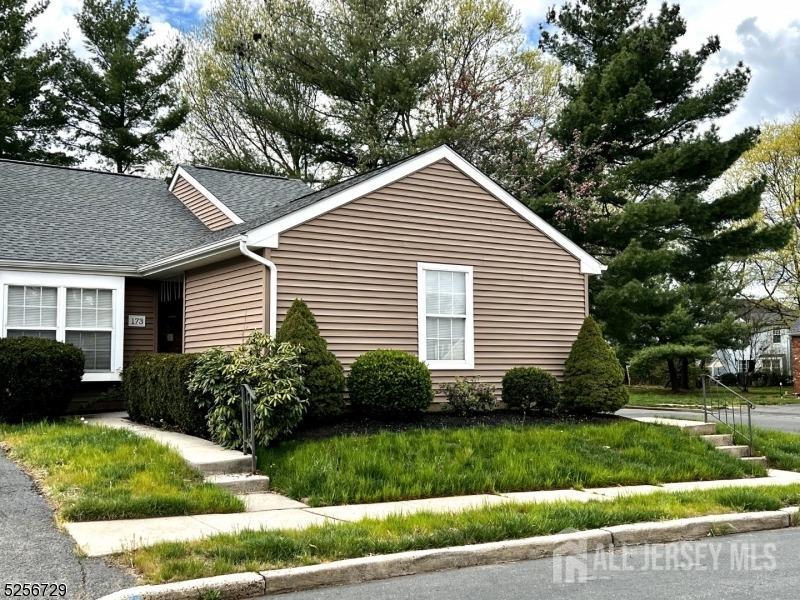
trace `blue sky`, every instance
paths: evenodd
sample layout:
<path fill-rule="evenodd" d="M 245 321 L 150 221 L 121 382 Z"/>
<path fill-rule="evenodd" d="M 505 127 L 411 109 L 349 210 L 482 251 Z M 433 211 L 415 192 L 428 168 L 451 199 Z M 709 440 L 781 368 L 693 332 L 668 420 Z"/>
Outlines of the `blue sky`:
<path fill-rule="evenodd" d="M 735 112 L 720 122 L 723 135 L 730 135 L 747 125 L 756 125 L 766 120 L 785 121 L 800 112 L 800 2 L 793 0 L 685 0 L 679 3 L 687 22 L 687 33 L 680 43 L 687 48 L 695 48 L 710 35 L 719 35 L 724 50 L 710 60 L 704 75 L 707 81 L 715 73 L 742 61 L 751 68 L 753 75 L 748 93 Z M 157 37 L 165 39 L 196 28 L 215 0 L 139 0 L 142 11 L 149 14 Z M 35 24 L 41 41 L 53 41 L 68 33 L 75 48 L 80 48 L 80 37 L 73 17 L 81 5 L 81 0 L 50 0 L 50 6 Z M 510 0 L 520 13 L 524 25 L 532 41 L 538 40 L 538 27 L 549 5 L 563 0 Z M 657 8 L 661 0 L 648 0 L 652 9 Z"/>

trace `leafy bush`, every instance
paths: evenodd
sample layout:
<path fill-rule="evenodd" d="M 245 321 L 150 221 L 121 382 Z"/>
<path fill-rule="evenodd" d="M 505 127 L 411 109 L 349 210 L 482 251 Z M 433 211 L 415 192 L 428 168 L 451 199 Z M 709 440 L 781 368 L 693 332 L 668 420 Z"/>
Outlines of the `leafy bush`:
<path fill-rule="evenodd" d="M 198 357 L 196 366 L 189 379 L 188 389 L 195 394 L 200 406 L 208 412 L 207 424 L 212 440 L 228 448 L 240 447 L 242 442 L 240 385 L 248 383 L 255 394 L 254 411 L 254 429 L 257 443 L 266 446 L 280 436 L 290 432 L 299 424 L 305 412 L 307 402 L 302 377 L 302 366 L 299 360 L 299 347 L 288 343 L 281 343 L 260 331 L 254 331 L 245 343 L 229 353 L 217 348 L 210 349 Z"/>
<path fill-rule="evenodd" d="M 559 388 L 557 380 L 550 374 L 543 370 L 535 367 L 517 367 L 509 370 L 504 376 L 502 382 L 502 399 L 509 407 L 521 410 L 526 414 L 530 412 L 542 412 L 555 409 L 559 399 Z"/>
<path fill-rule="evenodd" d="M 738 374 L 729 372 L 719 375 L 716 379 L 721 383 L 726 386 L 735 386 L 739 384 L 739 379 Z"/>
<path fill-rule="evenodd" d="M 481 382 L 479 378 L 472 378 L 456 377 L 454 381 L 443 384 L 440 388 L 441 393 L 446 397 L 449 410 L 463 416 L 488 412 L 495 408 L 497 404 L 495 394 L 496 390 L 493 385 Z"/>
<path fill-rule="evenodd" d="M 301 347 L 300 360 L 303 366 L 303 377 L 308 393 L 308 416 L 317 420 L 340 415 L 344 410 L 344 400 L 345 378 L 341 363 L 327 347 L 327 341 L 321 336 L 315 317 L 303 300 L 297 298 L 292 304 L 276 336 L 277 341 L 297 344 Z"/>
<path fill-rule="evenodd" d="M 11 422 L 63 415 L 74 393 L 78 390 L 84 370 L 84 357 L 81 350 L 71 345 L 51 340 L 28 337 L 0 339 L 0 420 Z"/>
<path fill-rule="evenodd" d="M 206 411 L 198 405 L 193 394 L 188 390 L 188 381 L 198 359 L 197 354 L 142 353 L 136 355 L 123 372 L 123 392 L 126 408 L 131 419 L 138 422 L 166 425 L 170 428 L 192 435 L 204 437 L 208 435 L 206 420 Z"/>
<path fill-rule="evenodd" d="M 433 399 L 432 383 L 429 368 L 413 355 L 403 351 L 383 349 L 365 352 L 353 362 L 348 380 L 351 401 L 355 409 L 374 416 L 401 416 L 417 414 L 426 411 Z"/>
<path fill-rule="evenodd" d="M 565 364 L 564 379 L 562 386 L 562 395 L 560 407 L 567 412 L 579 414 L 607 412 L 613 412 L 623 407 L 628 402 L 628 394 L 624 382 L 623 370 L 613 350 L 603 337 L 599 327 L 592 317 L 586 317 Z"/>

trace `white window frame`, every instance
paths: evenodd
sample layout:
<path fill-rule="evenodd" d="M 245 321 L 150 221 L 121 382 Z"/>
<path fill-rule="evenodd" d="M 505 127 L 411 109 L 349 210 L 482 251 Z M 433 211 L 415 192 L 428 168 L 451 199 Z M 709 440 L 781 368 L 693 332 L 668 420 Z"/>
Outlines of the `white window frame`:
<path fill-rule="evenodd" d="M 432 370 L 445 370 L 474 369 L 474 317 L 473 294 L 473 266 L 463 265 L 417 262 L 418 311 L 418 358 Z M 428 360 L 427 356 L 426 285 L 425 271 L 462 272 L 466 274 L 465 279 L 466 303 L 465 336 L 465 360 Z"/>
<path fill-rule="evenodd" d="M 18 271 L 0 271 L 0 337 L 6 337 L 8 328 L 7 320 L 8 290 L 9 286 L 36 286 L 57 288 L 57 316 L 56 339 L 64 343 L 66 332 L 66 288 L 97 289 L 112 290 L 112 321 L 111 368 L 108 372 L 85 373 L 81 381 L 120 381 L 123 361 L 124 325 L 124 301 L 125 277 L 110 276 Z M 69 328 L 83 331 L 92 329 Z"/>

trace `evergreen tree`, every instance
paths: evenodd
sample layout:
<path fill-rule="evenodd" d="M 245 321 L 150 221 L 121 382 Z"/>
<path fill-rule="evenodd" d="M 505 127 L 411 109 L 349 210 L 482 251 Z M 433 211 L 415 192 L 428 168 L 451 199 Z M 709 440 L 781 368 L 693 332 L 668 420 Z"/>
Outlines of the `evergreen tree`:
<path fill-rule="evenodd" d="M 624 383 L 624 372 L 613 350 L 603 337 L 599 327 L 592 317 L 586 317 L 565 364 L 564 379 L 561 389 L 560 408 L 569 413 L 584 414 L 603 412 L 614 412 L 627 404 L 628 396 Z"/>
<path fill-rule="evenodd" d="M 48 4 L 45 0 L 28 7 L 27 0 L 0 0 L 0 115 L 0 158 L 42 161 L 67 165 L 73 160 L 62 152 L 53 149 L 52 141 L 65 122 L 59 98 L 52 93 L 53 82 L 59 75 L 56 49 L 47 45 L 30 53 L 26 51 L 35 34 L 31 27 L 32 21 L 46 9 Z"/>
<path fill-rule="evenodd" d="M 287 312 L 286 316 L 276 335 L 277 342 L 289 342 L 301 345 L 300 360 L 303 366 L 303 375 L 308 394 L 308 414 L 310 418 L 320 419 L 340 415 L 344 409 L 344 396 L 345 380 L 342 365 L 328 348 L 326 340 L 321 336 L 315 317 L 303 300 L 297 297 Z"/>
<path fill-rule="evenodd" d="M 568 102 L 552 130 L 562 153 L 534 192 L 533 208 L 557 223 L 570 237 L 606 262 L 609 269 L 593 283 L 594 310 L 626 358 L 642 347 L 669 343 L 705 345 L 702 326 L 712 324 L 734 291 L 720 282 L 720 264 L 772 248 L 782 247 L 788 240 L 788 228 L 759 223 L 750 219 L 758 209 L 764 183 L 758 179 L 708 199 L 709 186 L 755 143 L 758 131 L 749 128 L 723 141 L 712 121 L 730 113 L 746 90 L 750 73 L 742 64 L 718 75 L 709 85 L 700 85 L 700 73 L 709 58 L 721 49 L 717 37 L 710 38 L 695 52 L 674 49 L 686 29 L 678 6 L 663 4 L 655 15 L 645 16 L 646 0 L 579 0 L 548 12 L 547 21 L 559 31 L 542 31 L 541 46 L 575 71 L 575 75 L 563 88 Z M 717 326 L 714 335 L 725 337 Z"/>
<path fill-rule="evenodd" d="M 189 108 L 179 100 L 173 81 L 183 66 L 184 48 L 179 42 L 166 46 L 154 46 L 148 42 L 152 34 L 148 18 L 141 16 L 135 0 L 85 0 L 77 20 L 84 37 L 89 58 L 84 60 L 65 52 L 66 76 L 59 89 L 67 103 L 72 144 L 81 151 L 99 155 L 110 161 L 118 172 L 126 172 L 132 165 L 164 158 L 160 143 L 175 131 L 185 120 Z"/>

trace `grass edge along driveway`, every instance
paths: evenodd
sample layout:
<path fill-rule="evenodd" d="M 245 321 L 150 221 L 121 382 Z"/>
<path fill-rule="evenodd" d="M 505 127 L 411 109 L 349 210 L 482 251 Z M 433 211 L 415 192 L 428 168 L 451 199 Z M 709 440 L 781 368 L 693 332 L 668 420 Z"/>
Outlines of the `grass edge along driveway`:
<path fill-rule="evenodd" d="M 135 568 L 148 583 L 159 583 L 249 571 L 256 571 L 307 565 L 372 555 L 491 542 L 559 533 L 568 528 L 584 530 L 636 522 L 656 521 L 705 515 L 778 509 L 800 503 L 800 485 L 751 488 L 727 488 L 696 492 L 671 493 L 661 492 L 638 496 L 628 496 L 609 501 L 563 502 L 548 504 L 504 504 L 452 514 L 421 513 L 379 520 L 368 519 L 354 523 L 327 524 L 302 530 L 254 531 L 220 535 L 194 542 L 164 543 L 134 551 L 117 557 L 127 566 Z"/>
<path fill-rule="evenodd" d="M 41 483 L 47 496 L 55 506 L 60 519 L 70 521 L 109 520 L 199 514 L 239 512 L 245 510 L 242 501 L 218 486 L 204 483 L 201 474 L 187 465 L 175 451 L 152 440 L 141 437 L 131 432 L 82 423 L 75 420 L 19 425 L 0 425 L 0 441 L 8 450 L 9 457 L 20 464 Z"/>
<path fill-rule="evenodd" d="M 731 479 L 765 474 L 764 469 L 744 462 L 715 450 L 705 442 L 678 429 L 621 419 L 611 422 L 570 424 L 482 426 L 448 429 L 414 429 L 400 432 L 388 431 L 366 435 L 343 435 L 322 439 L 288 441 L 271 448 L 259 450 L 259 468 L 270 475 L 272 489 L 314 506 L 365 503 L 472 494 L 661 483 L 680 481 Z"/>

